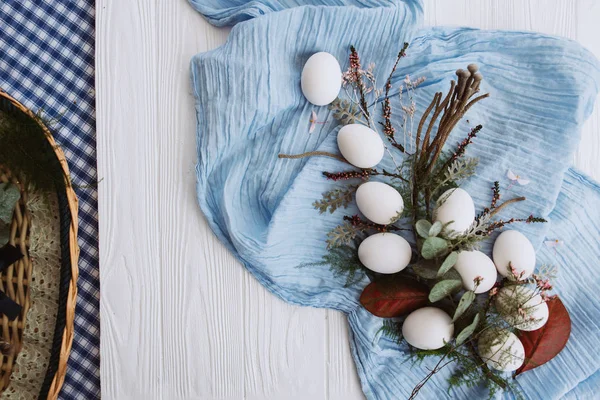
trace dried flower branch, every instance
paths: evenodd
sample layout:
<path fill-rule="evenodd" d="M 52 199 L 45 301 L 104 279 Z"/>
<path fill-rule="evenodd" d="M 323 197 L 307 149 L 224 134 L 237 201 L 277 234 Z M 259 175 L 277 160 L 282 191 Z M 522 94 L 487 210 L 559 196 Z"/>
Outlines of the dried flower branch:
<path fill-rule="evenodd" d="M 465 152 L 468 145 L 472 143 L 472 141 L 483 127 L 482 125 L 478 125 L 471 130 L 468 135 L 463 141 L 458 144 L 457 148 L 450 159 L 446 162 L 449 164 L 459 158 L 463 156 Z"/>
<path fill-rule="evenodd" d="M 405 43 L 398 55 L 391 72 L 385 84 L 385 97 L 382 106 L 382 115 L 384 119 L 383 126 L 383 132 L 393 146 L 403 152 L 405 151 L 404 146 L 396 142 L 395 135 L 396 131 L 391 121 L 391 117 L 392 113 L 389 93 L 392 86 L 391 82 L 400 60 L 406 55 L 406 51 L 408 47 L 409 43 Z"/>
<path fill-rule="evenodd" d="M 350 48 L 351 53 L 349 58 L 350 62 L 350 70 L 353 75 L 354 81 L 355 86 L 358 92 L 360 104 L 363 113 L 366 119 L 369 120 L 370 116 L 368 109 L 368 105 L 366 99 L 366 87 L 362 79 L 360 59 L 359 55 L 353 45 Z"/>
<path fill-rule="evenodd" d="M 370 169 L 362 169 L 364 170 L 359 170 L 345 171 L 333 173 L 325 171 L 324 170 L 323 174 L 327 179 L 335 181 L 354 179 L 360 179 L 367 180 L 369 176 L 371 176 L 374 170 Z"/>

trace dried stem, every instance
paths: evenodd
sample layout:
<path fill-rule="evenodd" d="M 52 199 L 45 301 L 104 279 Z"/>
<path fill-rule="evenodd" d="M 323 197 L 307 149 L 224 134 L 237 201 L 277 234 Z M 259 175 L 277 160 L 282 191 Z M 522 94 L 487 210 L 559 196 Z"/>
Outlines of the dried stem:
<path fill-rule="evenodd" d="M 321 156 L 333 158 L 346 163 L 351 164 L 341 156 L 331 153 L 323 151 L 311 151 L 313 152 L 308 152 L 300 154 L 295 155 L 279 154 L 278 156 L 279 158 L 288 159 L 299 159 L 307 157 L 316 156 Z"/>
<path fill-rule="evenodd" d="M 455 85 L 455 81 L 451 81 L 451 87 L 444 101 L 440 104 L 436 105 L 436 110 L 429 124 L 425 137 L 423 141 L 423 152 L 428 148 L 429 144 L 429 139 L 431 132 L 438 117 L 441 112 L 445 110 L 451 96 L 454 91 Z M 439 94 L 441 98 L 441 93 L 439 93 Z"/>
<path fill-rule="evenodd" d="M 442 101 L 443 94 L 439 92 L 435 94 L 433 99 L 421 117 L 416 133 L 416 148 L 412 168 L 412 198 L 413 210 L 417 210 L 419 199 L 424 196 L 426 216 L 429 220 L 431 213 L 430 207 L 432 192 L 426 184 L 430 179 L 443 148 L 452 130 L 468 110 L 479 101 L 489 96 L 487 93 L 471 100 L 471 97 L 477 93 L 483 76 L 478 72 L 478 65 L 470 64 L 467 70 L 456 70 L 457 82 L 451 81 L 450 89 Z M 436 133 L 430 143 L 431 136 L 440 114 L 441 116 Z M 417 211 L 413 211 L 413 225 L 418 221 Z M 481 128 L 477 127 L 467 141 L 471 139 Z M 423 133 L 426 123 L 428 129 Z M 426 186 L 423 194 L 423 189 L 421 185 Z"/>
<path fill-rule="evenodd" d="M 505 207 L 510 204 L 518 202 L 525 201 L 526 199 L 526 197 L 518 197 L 506 201 L 504 202 L 500 205 L 490 212 L 490 216 L 492 216 L 496 214 L 502 210 Z"/>
<path fill-rule="evenodd" d="M 439 92 L 435 94 L 434 98 L 428 107 L 425 111 L 420 121 L 417 129 L 416 138 L 416 148 L 418 152 L 420 145 L 420 143 L 421 133 L 424 125 L 431 111 L 435 106 L 438 101 L 438 97 L 441 97 L 441 93 Z"/>
<path fill-rule="evenodd" d="M 384 169 L 380 172 L 376 170 L 371 173 L 371 175 L 381 175 L 396 178 L 401 180 L 405 182 L 408 182 L 408 180 L 399 174 L 389 172 Z"/>
<path fill-rule="evenodd" d="M 395 136 L 395 129 L 391 121 L 391 107 L 389 95 L 389 92 L 392 86 L 391 81 L 394 74 L 401 58 L 405 56 L 406 49 L 408 48 L 408 43 L 404 43 L 404 45 L 398 55 L 394 65 L 388 78 L 385 85 L 385 96 L 384 100 L 382 104 L 382 115 L 385 121 L 381 124 L 383 127 L 383 131 L 385 135 L 393 146 L 402 152 L 406 151 L 403 146 L 396 141 Z"/>
<path fill-rule="evenodd" d="M 478 68 L 475 64 L 468 65 L 468 71 L 461 70 L 457 70 L 458 84 L 452 82 L 450 90 L 446 98 L 442 104 L 444 113 L 440 121 L 435 137 L 428 146 L 424 156 L 428 158 L 428 164 L 426 172 L 429 175 L 433 169 L 452 130 L 468 110 L 476 103 L 485 98 L 490 97 L 487 93 L 469 101 L 472 96 L 478 92 L 480 83 L 483 78 L 478 72 Z M 430 123 L 430 128 L 434 124 L 439 114 L 434 114 Z M 446 100 L 453 99 L 448 103 Z"/>
<path fill-rule="evenodd" d="M 449 355 L 453 350 L 451 347 L 446 354 L 442 356 L 438 362 L 435 366 L 414 388 L 408 400 L 414 400 L 418 394 L 421 389 L 427 382 L 430 379 L 438 372 L 453 361 L 452 359 L 449 361 L 443 362 Z"/>
<path fill-rule="evenodd" d="M 491 380 L 496 384 L 503 389 L 506 389 L 507 386 L 505 382 L 497 376 L 490 370 L 488 366 L 478 354 L 472 341 L 469 341 L 469 348 L 470 352 L 480 366 L 483 373 L 487 378 Z"/>
<path fill-rule="evenodd" d="M 361 219 L 357 214 L 352 216 L 344 216 L 343 220 L 350 222 L 354 227 L 359 229 L 363 232 L 370 229 L 375 230 L 382 233 L 385 232 L 395 231 L 410 230 L 410 229 L 401 228 L 394 225 L 392 221 L 389 225 L 382 225 Z"/>
<path fill-rule="evenodd" d="M 361 75 L 360 70 L 361 69 L 360 60 L 359 56 L 354 46 L 350 46 L 351 53 L 350 56 L 350 67 L 353 74 L 354 74 L 355 84 L 358 90 L 360 106 L 367 120 L 371 118 L 368 109 L 368 104 L 366 100 L 366 95 L 364 90 L 364 86 Z"/>

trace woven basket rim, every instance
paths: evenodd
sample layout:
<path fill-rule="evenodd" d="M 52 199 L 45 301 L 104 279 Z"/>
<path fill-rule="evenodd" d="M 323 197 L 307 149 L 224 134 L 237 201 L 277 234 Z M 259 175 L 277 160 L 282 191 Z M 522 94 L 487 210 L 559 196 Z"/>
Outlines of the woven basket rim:
<path fill-rule="evenodd" d="M 0 97 L 5 98 L 17 108 L 38 123 L 43 130 L 49 143 L 54 150 L 62 168 L 67 181 L 65 187 L 65 192 L 71 219 L 69 231 L 70 268 L 71 276 L 66 302 L 65 325 L 62 336 L 60 353 L 57 370 L 54 376 L 48 392 L 47 399 L 53 400 L 57 399 L 65 378 L 68 360 L 71 350 L 74 333 L 74 322 L 77 294 L 77 290 L 79 250 L 77 238 L 78 234 L 78 200 L 70 181 L 69 170 L 65 155 L 62 150 L 55 141 L 50 131 L 39 117 L 33 112 L 0 88 Z"/>

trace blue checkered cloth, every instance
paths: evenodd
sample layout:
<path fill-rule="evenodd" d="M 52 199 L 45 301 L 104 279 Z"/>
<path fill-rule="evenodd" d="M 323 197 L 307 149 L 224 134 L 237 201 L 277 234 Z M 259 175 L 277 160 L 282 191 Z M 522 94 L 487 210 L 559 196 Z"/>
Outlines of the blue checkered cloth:
<path fill-rule="evenodd" d="M 94 42 L 95 8 L 93 0 L 47 0 L 41 1 L 5 0 L 0 3 L 0 87 L 32 110 L 41 110 L 46 117 L 58 121 L 50 127 L 57 141 L 65 151 L 72 177 L 80 203 L 79 216 L 80 274 L 79 278 L 74 340 L 61 399 L 100 399 L 99 346 L 99 284 L 98 251 L 97 192 L 95 121 L 94 65 Z"/>

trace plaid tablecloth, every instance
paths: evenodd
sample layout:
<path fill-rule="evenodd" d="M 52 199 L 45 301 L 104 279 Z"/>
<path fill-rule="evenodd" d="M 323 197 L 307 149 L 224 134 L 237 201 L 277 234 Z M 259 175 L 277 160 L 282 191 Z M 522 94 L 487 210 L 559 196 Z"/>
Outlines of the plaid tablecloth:
<path fill-rule="evenodd" d="M 93 0 L 2 0 L 0 4 L 0 87 L 31 109 L 42 111 L 47 118 L 56 120 L 55 124 L 50 127 L 57 141 L 65 151 L 74 184 L 79 187 L 76 191 L 80 201 L 79 219 L 80 271 L 74 340 L 65 383 L 59 398 L 92 400 L 100 397 L 99 348 L 99 295 L 96 152 L 95 122 L 94 63 L 94 48 L 95 8 Z"/>

